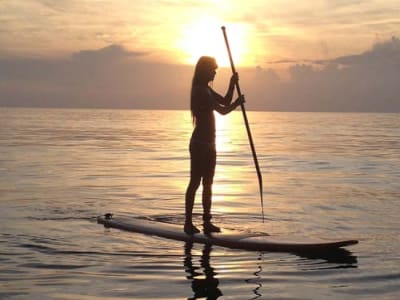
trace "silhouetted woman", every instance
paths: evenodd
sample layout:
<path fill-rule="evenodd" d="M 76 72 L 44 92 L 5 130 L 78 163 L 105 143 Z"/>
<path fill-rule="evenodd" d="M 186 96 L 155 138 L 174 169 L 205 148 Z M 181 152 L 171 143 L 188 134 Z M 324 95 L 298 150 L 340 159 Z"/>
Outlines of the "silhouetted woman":
<path fill-rule="evenodd" d="M 195 125 L 190 142 L 190 157 L 191 161 L 190 180 L 186 193 L 185 200 L 185 211 L 186 215 L 184 229 L 187 234 L 199 233 L 199 229 L 194 226 L 192 222 L 192 214 L 196 192 L 201 182 L 203 187 L 202 194 L 203 218 L 204 233 L 219 232 L 220 228 L 211 223 L 211 219 L 212 187 L 216 162 L 215 129 L 215 123 L 214 110 L 221 114 L 227 114 L 244 102 L 244 96 L 239 97 L 235 102 L 231 103 L 235 85 L 238 80 L 237 74 L 234 74 L 231 78 L 228 90 L 224 97 L 215 92 L 209 85 L 214 79 L 216 73 L 217 65 L 215 58 L 204 56 L 197 61 L 192 82 L 191 95 L 191 111 L 194 125 Z"/>

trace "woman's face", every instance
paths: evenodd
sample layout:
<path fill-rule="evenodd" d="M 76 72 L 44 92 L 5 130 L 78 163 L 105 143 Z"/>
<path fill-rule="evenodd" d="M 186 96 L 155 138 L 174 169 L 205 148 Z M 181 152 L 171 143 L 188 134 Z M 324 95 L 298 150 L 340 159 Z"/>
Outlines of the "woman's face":
<path fill-rule="evenodd" d="M 208 75 L 208 81 L 213 81 L 215 77 L 216 73 L 216 68 L 212 68 L 214 69 L 210 69 Z"/>

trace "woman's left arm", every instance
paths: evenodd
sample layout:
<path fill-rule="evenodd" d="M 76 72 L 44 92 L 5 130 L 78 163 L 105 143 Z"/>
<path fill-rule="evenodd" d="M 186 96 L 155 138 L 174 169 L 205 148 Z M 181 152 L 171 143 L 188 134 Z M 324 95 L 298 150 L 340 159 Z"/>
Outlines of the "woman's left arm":
<path fill-rule="evenodd" d="M 215 98 L 220 104 L 225 106 L 229 105 L 232 101 L 234 90 L 235 86 L 238 81 L 238 73 L 234 73 L 231 78 L 230 81 L 229 85 L 228 90 L 225 96 L 223 97 L 214 91 L 213 91 Z"/>

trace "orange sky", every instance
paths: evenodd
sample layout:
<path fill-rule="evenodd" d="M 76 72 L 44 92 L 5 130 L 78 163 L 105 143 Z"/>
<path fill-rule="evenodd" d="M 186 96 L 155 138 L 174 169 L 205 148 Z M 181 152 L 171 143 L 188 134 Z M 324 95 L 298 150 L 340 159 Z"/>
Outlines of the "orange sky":
<path fill-rule="evenodd" d="M 201 52 L 223 58 L 223 43 L 219 26 L 226 25 L 230 31 L 230 37 L 237 63 L 249 66 L 265 66 L 269 61 L 309 59 L 324 59 L 361 52 L 367 49 L 377 41 L 400 35 L 400 7 L 397 1 L 342 1 L 338 0 L 320 1 L 286 1 L 278 0 L 266 1 L 262 0 L 242 1 L 222 0 L 218 1 L 130 0 L 110 0 L 106 1 L 86 0 L 26 0 L 22 1 L 0 1 L 0 18 L 2 26 L 0 33 L 1 55 L 21 55 L 54 56 L 77 52 L 81 50 L 102 48 L 112 44 L 119 44 L 132 51 L 142 51 L 151 53 L 147 58 L 151 60 L 172 63 L 192 63 Z"/>
<path fill-rule="evenodd" d="M 249 1 L 227 0 L 216 1 L 138 0 L 1 0 L 0 5 L 0 81 L 0 106 L 53 106 L 153 108 L 187 108 L 187 97 L 193 65 L 200 55 L 211 55 L 216 57 L 220 66 L 228 66 L 227 55 L 220 26 L 226 26 L 235 62 L 238 69 L 250 109 L 267 110 L 365 111 L 385 111 L 400 110 L 398 81 L 400 71 L 395 67 L 400 61 L 400 7 L 397 0 L 362 1 L 356 0 L 323 0 L 305 1 L 283 0 L 255 0 Z M 223 93 L 230 72 L 220 68 L 214 87 Z"/>

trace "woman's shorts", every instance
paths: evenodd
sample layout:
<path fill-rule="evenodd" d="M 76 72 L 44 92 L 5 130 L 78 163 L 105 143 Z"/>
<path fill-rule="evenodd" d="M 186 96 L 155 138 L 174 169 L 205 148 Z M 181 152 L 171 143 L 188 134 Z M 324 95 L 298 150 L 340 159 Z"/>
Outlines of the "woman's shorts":
<path fill-rule="evenodd" d="M 195 179 L 202 180 L 203 185 L 212 185 L 215 171 L 216 161 L 216 148 L 214 143 L 204 143 L 195 141 L 191 141 L 190 144 L 191 171 L 191 180 Z"/>

